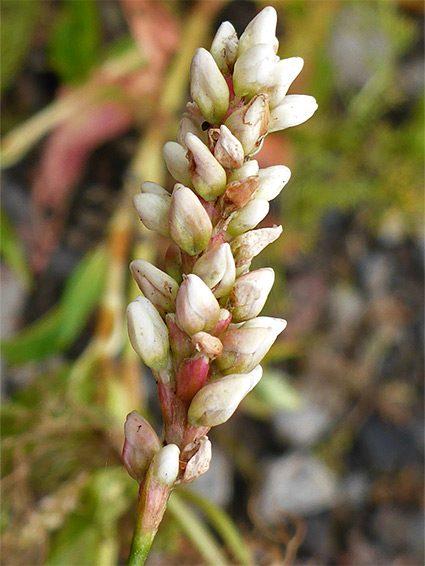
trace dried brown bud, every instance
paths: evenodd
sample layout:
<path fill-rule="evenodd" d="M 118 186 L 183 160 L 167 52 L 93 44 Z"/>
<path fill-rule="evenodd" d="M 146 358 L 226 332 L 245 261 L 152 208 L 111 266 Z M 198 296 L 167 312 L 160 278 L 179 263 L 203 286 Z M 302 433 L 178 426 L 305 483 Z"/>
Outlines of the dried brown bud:
<path fill-rule="evenodd" d="M 226 189 L 220 200 L 223 214 L 225 218 L 235 211 L 245 206 L 252 198 L 259 185 L 259 181 L 258 176 L 255 175 L 240 181 L 235 181 L 227 185 Z"/>

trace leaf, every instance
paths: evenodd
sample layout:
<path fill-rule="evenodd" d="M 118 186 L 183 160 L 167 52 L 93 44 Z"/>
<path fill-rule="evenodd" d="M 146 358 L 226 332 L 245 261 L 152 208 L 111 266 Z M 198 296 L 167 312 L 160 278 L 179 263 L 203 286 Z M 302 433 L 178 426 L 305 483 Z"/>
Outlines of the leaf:
<path fill-rule="evenodd" d="M 1 349 L 10 364 L 20 364 L 32 361 L 38 361 L 63 351 L 72 344 L 86 324 L 89 317 L 98 303 L 101 296 L 107 267 L 107 259 L 105 250 L 101 248 L 88 254 L 73 271 L 67 282 L 59 304 L 30 326 L 24 329 L 16 336 L 2 343 Z"/>
<path fill-rule="evenodd" d="M 188 489 L 180 489 L 178 493 L 183 497 L 196 505 L 205 515 L 212 525 L 218 532 L 229 549 L 233 554 L 236 561 L 242 566 L 246 566 L 254 564 L 252 556 L 244 539 L 234 523 L 228 515 L 223 510 L 201 495 Z"/>
<path fill-rule="evenodd" d="M 1 347 L 2 352 L 10 364 L 20 364 L 35 360 L 41 360 L 56 352 L 58 347 L 58 340 L 60 325 L 63 318 L 63 310 L 59 307 L 54 307 L 49 312 L 34 323 L 20 332 L 18 335 L 9 340 L 2 342 Z"/>
<path fill-rule="evenodd" d="M 2 92 L 10 85 L 23 62 L 26 55 L 31 45 L 32 32 L 37 24 L 38 20 L 40 5 L 37 0 L 21 0 L 18 2 L 15 0 L 3 0 L 1 4 L 1 88 Z"/>
<path fill-rule="evenodd" d="M 72 343 L 84 326 L 94 308 L 98 303 L 103 289 L 108 262 L 105 249 L 100 248 L 95 251 L 87 255 L 73 272 L 68 280 L 62 296 L 60 304 L 64 312 L 58 340 L 60 348 L 65 348 Z"/>
<path fill-rule="evenodd" d="M 68 0 L 63 3 L 62 10 L 53 29 L 50 41 L 50 56 L 52 65 L 64 82 L 69 83 L 82 82 L 87 76 L 89 72 L 99 61 L 100 33 L 100 23 L 97 3 L 92 0 Z"/>
<path fill-rule="evenodd" d="M 28 266 L 25 254 L 20 242 L 15 233 L 12 226 L 2 208 L 0 211 L 0 252 L 3 259 L 19 277 L 22 283 L 28 288 L 31 282 L 31 275 Z"/>
<path fill-rule="evenodd" d="M 302 405 L 303 401 L 302 397 L 297 390 L 293 387 L 285 376 L 281 372 L 265 370 L 262 378 L 250 395 L 245 398 L 242 405 L 243 409 L 258 418 L 268 418 L 277 411 L 283 410 L 288 411 L 292 411 L 296 410 Z"/>
<path fill-rule="evenodd" d="M 168 501 L 168 509 L 179 524 L 185 534 L 187 535 L 203 557 L 207 565 L 214 566 L 226 566 L 228 562 L 217 542 L 212 535 L 199 518 L 182 500 L 174 491 Z"/>
<path fill-rule="evenodd" d="M 100 534 L 93 523 L 91 514 L 73 514 L 57 534 L 53 541 L 50 554 L 46 562 L 47 566 L 61 566 L 68 565 L 91 566 L 97 563 L 96 559 L 100 538 Z"/>

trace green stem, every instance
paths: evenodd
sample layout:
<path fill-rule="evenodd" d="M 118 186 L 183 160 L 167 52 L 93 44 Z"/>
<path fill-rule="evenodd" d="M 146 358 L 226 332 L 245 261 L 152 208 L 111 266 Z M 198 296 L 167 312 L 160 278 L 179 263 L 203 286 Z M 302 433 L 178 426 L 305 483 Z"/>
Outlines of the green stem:
<path fill-rule="evenodd" d="M 157 481 L 148 472 L 148 476 L 140 494 L 136 524 L 131 545 L 128 562 L 128 566 L 143 566 L 145 562 L 166 509 L 168 497 L 171 491 L 172 487 L 164 485 Z"/>
<path fill-rule="evenodd" d="M 136 529 L 135 531 L 131 546 L 130 553 L 128 561 L 128 566 L 140 566 L 144 565 L 152 544 L 156 533 L 142 534 L 138 535 Z"/>

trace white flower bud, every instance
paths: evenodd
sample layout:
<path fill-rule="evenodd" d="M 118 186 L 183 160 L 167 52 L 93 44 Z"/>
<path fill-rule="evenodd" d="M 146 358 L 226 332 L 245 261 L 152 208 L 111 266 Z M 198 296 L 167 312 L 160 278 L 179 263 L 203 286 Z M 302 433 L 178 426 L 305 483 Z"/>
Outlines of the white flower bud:
<path fill-rule="evenodd" d="M 255 194 L 255 199 L 264 199 L 268 201 L 272 200 L 279 195 L 284 186 L 285 186 L 291 177 L 291 173 L 290 169 L 282 165 L 275 165 L 277 166 L 272 166 L 259 170 L 258 174 L 259 180 L 259 185 Z"/>
<path fill-rule="evenodd" d="M 191 176 L 189 172 L 189 162 L 186 156 L 186 149 L 177 142 L 169 141 L 163 145 L 163 155 L 167 168 L 169 172 L 175 180 L 187 186 L 191 186 Z"/>
<path fill-rule="evenodd" d="M 156 231 L 164 236 L 169 236 L 168 223 L 168 216 L 171 199 L 171 194 L 163 195 L 152 193 L 141 193 L 133 196 L 133 204 L 143 224 L 149 229 Z"/>
<path fill-rule="evenodd" d="M 193 268 L 193 273 L 202 279 L 207 286 L 213 290 L 214 295 L 218 298 L 224 296 L 229 293 L 233 286 L 235 279 L 235 264 L 229 243 L 224 243 L 216 246 L 204 254 L 198 259 Z"/>
<path fill-rule="evenodd" d="M 168 444 L 159 450 L 153 458 L 150 468 L 150 472 L 153 478 L 161 484 L 165 486 L 172 486 L 178 477 L 179 469 L 179 460 L 180 450 L 176 444 Z"/>
<path fill-rule="evenodd" d="M 211 291 L 201 278 L 194 274 L 188 274 L 178 290 L 176 301 L 176 320 L 179 327 L 191 336 L 198 332 L 211 330 L 218 322 L 220 315 L 220 307 L 216 299 Z"/>
<path fill-rule="evenodd" d="M 166 312 L 174 311 L 177 292 L 179 287 L 176 281 L 171 277 L 156 267 L 145 260 L 141 259 L 137 259 L 130 263 L 130 270 L 137 284 L 144 295 L 148 299 L 153 303 L 155 307 L 161 309 Z"/>
<path fill-rule="evenodd" d="M 181 146 L 185 146 L 185 138 L 187 133 L 191 133 L 195 135 L 204 141 L 206 141 L 206 134 L 199 128 L 197 123 L 188 115 L 184 115 L 180 122 L 176 137 L 177 141 Z"/>
<path fill-rule="evenodd" d="M 185 139 L 185 143 L 190 153 L 192 160 L 190 168 L 190 172 L 193 185 L 198 194 L 206 200 L 209 201 L 213 200 L 218 196 L 223 193 L 227 181 L 226 172 L 217 160 L 211 153 L 208 147 L 195 135 L 188 133 Z"/>
<path fill-rule="evenodd" d="M 271 6 L 267 6 L 254 17 L 249 23 L 242 34 L 239 40 L 239 44 L 238 55 L 240 55 L 252 47 L 258 44 L 268 44 L 274 49 L 276 54 L 277 49 L 276 29 L 277 21 L 277 14 L 275 9 Z"/>
<path fill-rule="evenodd" d="M 225 125 L 220 125 L 220 133 L 214 148 L 214 156 L 222 166 L 229 170 L 234 170 L 239 168 L 243 165 L 244 159 L 244 151 L 240 142 L 230 131 Z"/>
<path fill-rule="evenodd" d="M 203 48 L 198 48 L 192 60 L 190 72 L 190 90 L 191 96 L 198 106 L 207 121 L 214 123 L 219 123 L 227 111 L 229 103 L 229 90 L 226 81 L 211 54 Z"/>
<path fill-rule="evenodd" d="M 230 222 L 227 228 L 227 233 L 234 237 L 235 237 L 254 228 L 267 216 L 269 209 L 269 203 L 267 200 L 254 198 L 255 200 L 250 201 L 246 206 L 234 213 Z"/>
<path fill-rule="evenodd" d="M 161 443 L 155 431 L 149 423 L 136 411 L 132 411 L 127 417 L 124 427 L 125 440 L 122 453 L 122 458 L 129 475 L 139 482 L 143 479 L 148 469 L 150 462 L 155 454 L 161 449 Z"/>
<path fill-rule="evenodd" d="M 252 99 L 248 104 L 236 110 L 226 119 L 225 124 L 242 144 L 245 154 L 248 155 L 255 151 L 259 146 L 263 137 L 267 133 L 269 120 L 269 107 L 267 101 L 267 95 L 263 94 L 259 94 Z"/>
<path fill-rule="evenodd" d="M 282 232 L 282 226 L 275 226 L 271 228 L 263 228 L 247 232 L 240 235 L 231 243 L 231 248 L 235 261 L 236 267 L 238 268 L 250 263 L 253 257 L 257 255 L 269 244 L 276 240 Z"/>
<path fill-rule="evenodd" d="M 271 111 L 268 129 L 269 133 L 272 132 L 281 130 L 301 124 L 310 118 L 314 113 L 318 106 L 314 97 L 306 95 L 288 95 L 283 99 L 282 103 L 277 106 Z"/>
<path fill-rule="evenodd" d="M 237 279 L 231 293 L 229 305 L 232 311 L 232 322 L 239 322 L 254 318 L 260 313 L 267 299 L 274 282 L 275 275 L 273 269 L 269 268 L 262 268 L 243 275 Z"/>
<path fill-rule="evenodd" d="M 237 328 L 229 330 L 222 336 L 223 352 L 213 363 L 224 375 L 239 372 L 249 372 L 258 364 L 259 364 L 274 342 L 279 334 L 283 331 L 287 324 L 285 320 L 281 319 L 266 317 L 257 317 L 246 322 L 241 326 Z"/>
<path fill-rule="evenodd" d="M 243 164 L 240 168 L 236 170 L 231 172 L 228 178 L 228 183 L 245 179 L 248 177 L 257 175 L 259 168 L 258 162 L 254 159 L 250 159 Z"/>
<path fill-rule="evenodd" d="M 236 32 L 233 26 L 230 22 L 226 21 L 221 24 L 216 33 L 211 46 L 210 51 L 221 72 L 225 74 L 230 74 L 233 69 L 234 62 L 235 62 L 238 50 L 238 40 Z"/>
<path fill-rule="evenodd" d="M 273 82 L 271 86 L 267 88 L 267 93 L 270 95 L 268 100 L 270 108 L 273 108 L 282 102 L 288 90 L 292 83 L 302 70 L 304 63 L 303 59 L 299 57 L 293 57 L 280 60 L 276 63 Z"/>
<path fill-rule="evenodd" d="M 203 387 L 194 397 L 190 405 L 188 413 L 188 419 L 190 423 L 196 426 L 217 426 L 227 421 L 233 414 L 243 399 L 253 388 L 260 380 L 262 376 L 262 370 L 261 366 L 256 366 L 250 373 L 242 374 L 232 374 L 222 378 L 212 381 Z"/>
<path fill-rule="evenodd" d="M 167 365 L 169 356 L 169 335 L 167 327 L 153 304 L 146 298 L 139 296 L 127 306 L 127 312 L 128 332 L 131 344 L 136 352 L 147 366 L 154 370 L 164 369 Z"/>
<path fill-rule="evenodd" d="M 141 193 L 154 194 L 161 196 L 166 196 L 167 198 L 170 194 L 169 191 L 160 185 L 154 182 L 147 181 L 142 183 L 141 188 Z"/>
<path fill-rule="evenodd" d="M 243 53 L 236 61 L 234 68 L 233 79 L 234 91 L 239 96 L 248 97 L 252 97 L 257 94 L 264 92 L 264 89 L 272 85 L 273 83 L 276 61 L 276 56 L 271 46 L 267 44 L 264 43 L 253 46 Z"/>
<path fill-rule="evenodd" d="M 212 233 L 212 223 L 205 209 L 194 192 L 190 189 L 180 184 L 176 184 L 172 194 L 169 215 L 169 232 L 175 243 L 184 251 L 190 255 L 197 255 L 206 248 Z"/>

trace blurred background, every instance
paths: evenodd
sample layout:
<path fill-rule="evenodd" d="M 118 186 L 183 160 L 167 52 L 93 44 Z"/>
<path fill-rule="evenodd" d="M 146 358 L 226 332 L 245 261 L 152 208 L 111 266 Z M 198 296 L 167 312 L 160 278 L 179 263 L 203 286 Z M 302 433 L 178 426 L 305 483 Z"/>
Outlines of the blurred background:
<path fill-rule="evenodd" d="M 122 0 L 1 0 L 2 177 L 1 228 L 2 427 L 2 495 L 1 518 L 2 564 L 11 565 L 111 566 L 125 563 L 134 524 L 137 484 L 126 473 L 120 461 L 125 415 L 135 408 L 159 428 L 161 423 L 153 378 L 128 346 L 123 313 L 137 290 L 129 278 L 128 262 L 140 256 L 161 266 L 167 241 L 142 227 L 131 208 L 131 196 L 145 179 L 170 185 L 160 153 L 164 142 L 174 137 L 188 97 L 188 75 L 191 57 L 198 46 L 208 47 L 221 20 L 231 20 L 239 34 L 260 9 L 269 3 L 278 9 L 279 57 L 302 56 L 306 65 L 289 92 L 315 95 L 320 108 L 305 125 L 268 136 L 257 159 L 262 167 L 283 163 L 292 169 L 292 179 L 275 203 L 264 225 L 284 224 L 284 235 L 257 258 L 256 266 L 273 266 L 277 280 L 263 314 L 288 318 L 288 327 L 264 360 L 265 376 L 229 422 L 212 430 L 213 459 L 210 471 L 188 488 L 175 491 L 149 559 L 149 565 L 378 565 L 417 566 L 423 563 L 423 211 L 424 3 L 419 1 L 320 1 L 288 0 L 282 2 Z"/>

